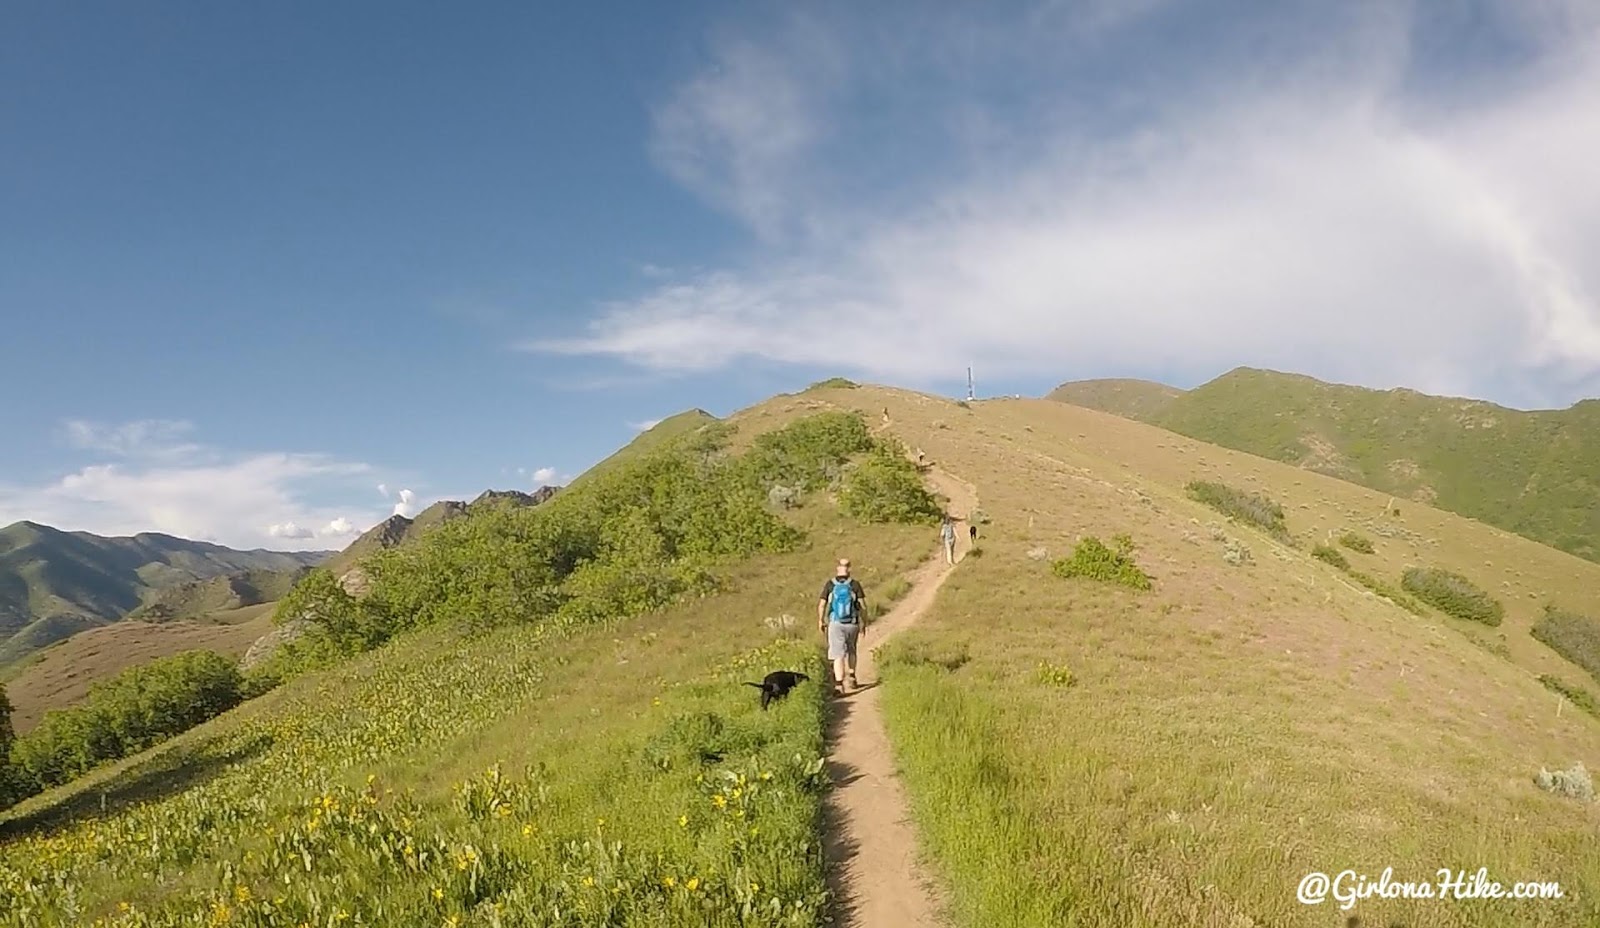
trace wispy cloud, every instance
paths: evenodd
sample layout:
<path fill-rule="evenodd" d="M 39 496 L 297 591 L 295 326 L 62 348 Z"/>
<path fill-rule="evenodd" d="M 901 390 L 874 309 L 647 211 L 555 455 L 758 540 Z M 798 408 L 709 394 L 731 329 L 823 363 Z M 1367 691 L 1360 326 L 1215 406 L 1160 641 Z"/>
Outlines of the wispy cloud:
<path fill-rule="evenodd" d="M 1600 388 L 1600 223 L 1600 51 L 1593 8 L 1564 3 L 1492 5 L 1520 58 L 1451 61 L 1447 79 L 1420 60 L 1412 38 L 1434 30 L 1425 7 L 1339 8 L 1322 19 L 1287 13 L 1253 25 L 1255 44 L 1186 53 L 1145 81 L 1121 70 L 1108 49 L 1075 72 L 1014 89 L 1020 100 L 953 91 L 934 104 L 902 78 L 961 65 L 968 85 L 1001 80 L 1008 70 L 1049 74 L 1049 43 L 1017 32 L 1010 54 L 991 28 L 967 42 L 943 33 L 897 47 L 889 64 L 838 38 L 848 24 L 811 22 L 725 39 L 720 67 L 695 76 L 670 97 L 655 141 L 672 175 L 767 238 L 801 212 L 830 231 L 600 307 L 581 333 L 534 342 L 539 351 L 612 357 L 652 372 L 706 372 L 746 359 L 785 362 L 920 385 L 957 379 L 967 363 L 1048 379 L 1158 368 L 1192 381 L 1240 364 L 1282 367 L 1358 383 L 1492 396 L 1507 402 L 1558 403 Z M 820 142 L 853 118 L 838 101 L 854 95 L 928 133 L 930 154 L 881 196 L 860 198 L 794 179 L 857 167 L 859 161 L 815 162 Z M 1040 6 L 1009 26 L 1069 20 L 1083 37 L 1113 29 L 1152 52 L 1162 3 Z M 795 118 L 798 130 L 768 127 L 774 114 Z M 1248 59 L 1244 50 L 1277 42 L 1279 51 Z M 945 137 L 961 159 L 934 157 Z"/>
<path fill-rule="evenodd" d="M 649 430 L 659 424 L 663 420 L 660 418 L 648 419 L 627 423 L 628 427 L 633 430 L 641 432 Z"/>
<path fill-rule="evenodd" d="M 68 529 L 116 536 L 155 531 L 243 548 L 264 547 L 299 549 L 342 546 L 364 527 L 382 519 L 384 512 L 357 505 L 343 506 L 313 501 L 357 494 L 376 476 L 373 466 L 324 454 L 281 452 L 231 453 L 190 440 L 195 429 L 189 424 L 152 420 L 114 425 L 69 421 L 62 428 L 75 446 L 102 458 L 54 479 L 33 485 L 0 484 L 0 525 L 24 518 Z M 420 501 L 407 489 L 402 504 L 413 507 Z"/>

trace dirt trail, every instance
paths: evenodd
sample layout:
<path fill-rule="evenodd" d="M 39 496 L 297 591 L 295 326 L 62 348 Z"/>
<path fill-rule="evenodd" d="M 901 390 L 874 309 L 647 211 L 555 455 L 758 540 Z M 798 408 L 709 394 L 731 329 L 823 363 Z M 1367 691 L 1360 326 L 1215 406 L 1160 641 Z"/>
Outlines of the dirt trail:
<path fill-rule="evenodd" d="M 906 800 L 895 770 L 880 705 L 874 652 L 899 631 L 915 622 L 928 608 L 953 567 L 947 563 L 935 529 L 929 529 L 934 554 L 910 575 L 911 590 L 890 612 L 873 623 L 859 650 L 858 679 L 864 688 L 834 701 L 828 771 L 833 784 L 825 807 L 825 844 L 830 884 L 838 901 L 838 924 L 850 928 L 933 926 L 939 924 L 937 893 L 916 861 L 917 846 Z M 935 468 L 927 473 L 934 490 L 948 497 L 950 514 L 962 520 L 978 505 L 974 488 L 968 484 Z M 956 556 L 958 564 L 971 547 L 965 524 L 958 525 Z"/>

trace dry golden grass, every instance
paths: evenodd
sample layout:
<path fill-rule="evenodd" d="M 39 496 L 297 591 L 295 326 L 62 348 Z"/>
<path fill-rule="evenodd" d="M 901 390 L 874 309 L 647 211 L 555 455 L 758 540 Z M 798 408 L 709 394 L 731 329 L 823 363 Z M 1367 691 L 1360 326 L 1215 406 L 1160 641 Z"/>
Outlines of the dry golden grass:
<path fill-rule="evenodd" d="M 783 404 L 825 401 L 865 411 L 875 426 L 887 406 L 895 433 L 977 489 L 987 514 L 982 558 L 969 559 L 947 583 L 927 620 L 906 636 L 930 654 L 965 654 L 954 671 L 926 662 L 888 669 L 884 706 L 922 834 L 968 925 L 1332 925 L 1355 913 L 1369 925 L 1572 925 L 1600 923 L 1600 806 L 1544 794 L 1532 782 L 1541 766 L 1600 768 L 1600 721 L 1565 706 L 1536 680 L 1538 672 L 1581 681 L 1581 673 L 1527 634 L 1547 597 L 1580 612 L 1600 615 L 1600 566 L 1415 502 L 1402 502 L 1400 518 L 1384 520 L 1385 495 L 1101 413 L 1040 400 L 982 400 L 969 410 L 937 397 L 866 387 L 776 400 L 751 415 L 781 420 Z M 1223 519 L 1182 494 L 1191 479 L 1211 479 L 1269 495 L 1283 505 L 1291 533 L 1307 540 L 1354 528 L 1375 541 L 1375 554 L 1347 553 L 1355 568 L 1396 583 L 1407 565 L 1440 566 L 1461 572 L 1506 602 L 1504 625 L 1481 630 L 1431 612 L 1421 619 L 1365 592 L 1332 567 L 1243 527 L 1223 526 L 1253 552 L 1253 563 L 1230 567 L 1206 527 Z M 1296 885 L 1306 872 L 1352 869 L 1375 880 L 1388 865 L 1397 880 L 1434 880 L 1438 868 L 1487 869 L 1497 881 L 1559 880 L 1568 898 L 1559 901 L 1362 900 L 1349 912 L 1296 902 Z M 1135 559 L 1156 581 L 1143 593 L 1050 576 L 1048 560 L 1068 553 L 1080 534 L 1110 538 L 1122 531 L 1136 539 Z M 1041 660 L 1069 668 L 1078 680 L 1072 688 L 1043 686 L 1032 673 Z"/>
<path fill-rule="evenodd" d="M 33 729 L 48 710 L 70 706 L 85 697 L 91 684 L 129 668 L 192 649 L 209 649 L 228 656 L 241 656 L 257 638 L 271 629 L 271 613 L 275 604 L 268 603 L 215 613 L 202 622 L 189 621 L 162 623 L 124 621 L 78 633 L 42 652 L 4 686 L 14 708 L 13 722 L 19 735 Z"/>

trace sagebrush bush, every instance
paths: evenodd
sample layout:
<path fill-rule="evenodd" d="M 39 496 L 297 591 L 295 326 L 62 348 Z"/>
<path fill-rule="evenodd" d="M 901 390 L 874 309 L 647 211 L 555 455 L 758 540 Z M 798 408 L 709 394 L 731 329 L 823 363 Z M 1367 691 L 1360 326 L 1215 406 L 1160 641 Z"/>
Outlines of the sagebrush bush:
<path fill-rule="evenodd" d="M 1064 578 L 1082 578 L 1111 583 L 1139 590 L 1148 590 L 1152 588 L 1151 578 L 1130 559 L 1128 550 L 1118 551 L 1108 547 L 1096 537 L 1088 536 L 1079 541 L 1071 556 L 1058 559 L 1052 564 L 1051 570 L 1056 576 Z"/>
<path fill-rule="evenodd" d="M 844 377 L 833 377 L 810 384 L 806 389 L 811 390 L 838 388 L 853 389 L 860 387 L 857 383 Z"/>
<path fill-rule="evenodd" d="M 1370 539 L 1352 531 L 1347 531 L 1340 536 L 1339 543 L 1345 547 L 1358 553 L 1371 554 L 1376 550 Z"/>
<path fill-rule="evenodd" d="M 1586 802 L 1593 801 L 1595 794 L 1591 777 L 1582 763 L 1577 761 L 1569 770 L 1559 770 L 1551 771 L 1541 767 L 1539 774 L 1535 778 L 1535 783 L 1542 789 L 1564 796 Z"/>
<path fill-rule="evenodd" d="M 1592 617 L 1558 608 L 1552 604 L 1547 604 L 1541 617 L 1530 630 L 1533 637 L 1553 650 L 1567 660 L 1586 671 L 1596 680 L 1600 682 L 1600 621 Z"/>
<path fill-rule="evenodd" d="M 1280 505 L 1264 495 L 1246 492 L 1219 482 L 1205 481 L 1192 481 L 1185 486 L 1186 494 L 1192 499 L 1206 505 L 1223 514 L 1256 527 L 1284 543 L 1291 543 L 1286 523 L 1284 511 Z"/>
<path fill-rule="evenodd" d="M 1463 575 L 1440 568 L 1413 567 L 1402 574 L 1401 587 L 1422 601 L 1444 613 L 1461 619 L 1480 622 L 1492 626 L 1501 625 L 1504 613 L 1503 604 L 1473 584 Z"/>
<path fill-rule="evenodd" d="M 1335 548 L 1324 544 L 1318 544 L 1313 547 L 1311 554 L 1315 558 L 1343 570 L 1347 570 L 1351 567 L 1348 559 Z"/>

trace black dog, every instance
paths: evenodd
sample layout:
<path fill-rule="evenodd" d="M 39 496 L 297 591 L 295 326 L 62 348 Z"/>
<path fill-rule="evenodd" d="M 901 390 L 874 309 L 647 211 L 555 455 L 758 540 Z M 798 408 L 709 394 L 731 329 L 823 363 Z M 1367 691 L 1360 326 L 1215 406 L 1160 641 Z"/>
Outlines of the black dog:
<path fill-rule="evenodd" d="M 771 701 L 787 696 L 789 691 L 796 686 L 799 682 L 809 680 L 807 675 L 797 672 L 783 670 L 772 672 L 766 675 L 762 683 L 746 682 L 746 684 L 762 690 L 761 703 L 764 712 Z"/>

